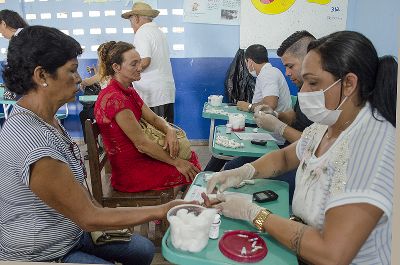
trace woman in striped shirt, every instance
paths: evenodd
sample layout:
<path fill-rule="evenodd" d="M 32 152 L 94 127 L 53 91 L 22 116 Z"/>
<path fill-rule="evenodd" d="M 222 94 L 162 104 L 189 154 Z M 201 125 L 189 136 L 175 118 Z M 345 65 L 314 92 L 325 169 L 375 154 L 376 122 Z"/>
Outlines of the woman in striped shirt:
<path fill-rule="evenodd" d="M 184 201 L 176 201 L 153 207 L 102 208 L 92 200 L 83 184 L 85 173 L 84 166 L 79 149 L 65 129 L 55 117 L 56 111 L 65 103 L 74 101 L 81 79 L 78 73 L 78 63 L 77 58 L 82 52 L 80 43 L 56 29 L 42 26 L 33 26 L 26 28 L 10 41 L 3 77 L 8 88 L 12 91 L 24 95 L 17 103 L 0 133 L 0 177 L 2 181 L 0 188 L 0 260 L 52 261 L 56 260 L 69 263 L 112 264 L 116 261 L 125 264 L 150 264 L 154 253 L 154 246 L 149 240 L 138 235 L 133 236 L 130 242 L 109 243 L 104 245 L 94 245 L 88 231 L 94 231 L 125 228 L 157 219 L 163 218 L 169 209 Z"/>
<path fill-rule="evenodd" d="M 254 223 L 258 228 L 266 231 L 284 245 L 292 249 L 299 257 L 312 264 L 390 264 L 391 246 L 395 141 L 395 126 L 397 63 L 393 57 L 389 56 L 379 59 L 372 43 L 360 33 L 348 31 L 334 33 L 309 43 L 308 52 L 303 62 L 302 73 L 304 83 L 298 96 L 300 107 L 304 113 L 314 124 L 305 129 L 300 140 L 285 148 L 265 156 L 240 168 L 216 174 L 208 183 L 209 192 L 219 183 L 220 191 L 236 185 L 245 179 L 258 178 L 268 178 L 298 167 L 296 178 L 296 186 L 293 199 L 293 213 L 304 222 L 296 222 L 282 218 L 253 203 L 247 203 L 239 198 L 225 199 L 223 195 L 218 197 L 222 203 L 217 205 L 226 216 L 247 220 Z"/>

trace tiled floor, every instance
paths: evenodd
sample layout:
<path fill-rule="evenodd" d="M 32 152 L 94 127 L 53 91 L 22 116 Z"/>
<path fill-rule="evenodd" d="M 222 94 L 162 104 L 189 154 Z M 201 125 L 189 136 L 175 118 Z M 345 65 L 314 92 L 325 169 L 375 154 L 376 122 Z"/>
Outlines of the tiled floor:
<path fill-rule="evenodd" d="M 202 145 L 195 145 L 197 146 L 192 146 L 192 150 L 196 152 L 197 154 L 203 169 L 205 167 L 211 156 L 211 154 L 208 148 L 208 146 Z M 173 263 L 170 263 L 164 259 L 161 253 L 161 248 L 157 246 L 155 255 L 153 260 L 152 265 L 168 265 Z M 86 146 L 81 144 L 80 148 L 83 154 L 86 154 Z M 89 166 L 88 161 L 85 161 L 86 168 L 89 170 Z M 89 187 L 90 185 L 90 178 L 89 181 Z"/>

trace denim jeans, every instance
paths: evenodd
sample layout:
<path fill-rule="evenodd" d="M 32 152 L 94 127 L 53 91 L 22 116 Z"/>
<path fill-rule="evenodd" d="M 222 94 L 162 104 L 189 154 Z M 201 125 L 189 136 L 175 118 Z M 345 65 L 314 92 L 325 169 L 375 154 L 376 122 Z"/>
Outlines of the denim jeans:
<path fill-rule="evenodd" d="M 124 264 L 135 265 L 135 264 L 142 265 L 146 265 L 151 264 L 154 254 L 155 249 L 153 243 L 149 240 L 139 235 L 134 234 L 130 242 L 109 243 L 102 245 L 94 245 L 91 238 L 90 234 L 85 231 L 82 237 L 76 247 L 63 257 L 61 261 L 65 263 L 100 264 L 114 264 L 114 261 Z"/>

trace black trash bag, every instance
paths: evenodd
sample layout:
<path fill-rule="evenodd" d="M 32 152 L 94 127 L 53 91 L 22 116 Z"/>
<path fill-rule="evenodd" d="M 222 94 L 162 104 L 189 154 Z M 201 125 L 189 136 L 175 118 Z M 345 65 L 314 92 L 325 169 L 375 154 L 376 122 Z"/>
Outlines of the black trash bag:
<path fill-rule="evenodd" d="M 256 78 L 252 76 L 249 72 L 247 68 L 243 49 L 239 49 L 236 54 L 227 72 L 225 80 L 225 92 L 230 103 L 235 103 L 238 101 L 242 101 L 251 102 L 254 93 Z"/>

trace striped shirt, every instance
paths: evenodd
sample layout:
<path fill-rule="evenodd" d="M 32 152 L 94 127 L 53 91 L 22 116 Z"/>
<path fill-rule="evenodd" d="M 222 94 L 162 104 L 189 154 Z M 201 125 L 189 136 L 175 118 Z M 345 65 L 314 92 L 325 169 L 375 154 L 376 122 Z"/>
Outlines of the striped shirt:
<path fill-rule="evenodd" d="M 313 155 L 327 129 L 326 125 L 313 124 L 305 130 L 297 145 L 297 153 L 300 163 L 296 176 L 296 188 L 293 200 L 293 213 L 315 228 L 322 230 L 324 225 L 325 215 L 329 209 L 343 205 L 357 203 L 367 203 L 380 209 L 385 212 L 351 263 L 365 265 L 374 264 L 381 265 L 390 264 L 391 246 L 392 206 L 394 175 L 395 139 L 395 128 L 379 114 L 374 114 L 381 122 L 373 117 L 369 102 L 362 109 L 354 121 L 338 138 L 328 151 L 319 157 Z"/>
<path fill-rule="evenodd" d="M 65 137 L 53 127 L 46 123 L 32 112 L 16 104 L 10 116 L 0 133 L 0 177 L 2 181 L 0 188 L 0 260 L 18 260 L 41 261 L 56 259 L 65 255 L 77 244 L 83 232 L 76 224 L 48 206 L 29 189 L 30 175 L 30 166 L 42 158 L 49 157 L 68 164 L 77 180 L 82 184 L 84 177 L 82 168 L 72 152 L 69 145 L 72 141 L 65 129 L 60 125 L 65 133 Z M 28 112 L 32 115 L 26 113 L 14 115 L 23 112 Z M 53 176 L 57 179 L 57 171 Z"/>

